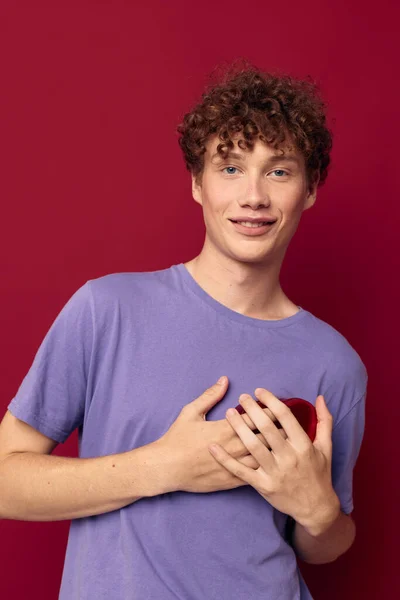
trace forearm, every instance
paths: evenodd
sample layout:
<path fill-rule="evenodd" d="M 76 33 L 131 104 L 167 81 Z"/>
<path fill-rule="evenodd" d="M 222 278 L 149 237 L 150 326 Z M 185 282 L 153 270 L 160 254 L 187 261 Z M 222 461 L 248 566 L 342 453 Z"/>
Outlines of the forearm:
<path fill-rule="evenodd" d="M 308 563 L 315 564 L 321 564 L 335 561 L 338 557 L 349 549 L 354 542 L 356 531 L 355 523 L 350 516 L 345 514 L 341 511 L 340 508 L 333 509 L 331 516 L 327 517 L 326 521 L 312 524 L 306 527 L 297 522 L 295 524 L 292 539 L 292 544 L 296 552 L 300 559 Z"/>
<path fill-rule="evenodd" d="M 143 497 L 148 497 L 163 493 L 163 473 L 162 456 L 157 445 L 153 443 L 128 452 L 96 458 L 72 458 L 26 452 L 14 453 L 3 458 L 0 462 L 0 518 L 33 521 L 51 521 L 73 519 L 109 512 L 125 506 Z"/>

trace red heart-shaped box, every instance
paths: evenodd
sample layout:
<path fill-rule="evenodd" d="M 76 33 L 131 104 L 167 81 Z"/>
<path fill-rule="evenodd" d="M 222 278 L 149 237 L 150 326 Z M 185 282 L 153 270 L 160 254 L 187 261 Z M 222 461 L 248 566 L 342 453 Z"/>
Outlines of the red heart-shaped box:
<path fill-rule="evenodd" d="M 283 402 L 290 408 L 292 412 L 312 441 L 314 441 L 316 434 L 317 423 L 318 421 L 315 407 L 309 401 L 299 398 L 290 398 L 288 399 L 279 399 Z M 239 414 L 243 414 L 245 410 L 240 404 L 235 407 Z M 257 403 L 261 408 L 265 408 L 267 406 L 258 400 Z M 276 427 L 282 428 L 281 424 L 277 421 Z M 258 430 L 256 430 L 257 434 Z"/>

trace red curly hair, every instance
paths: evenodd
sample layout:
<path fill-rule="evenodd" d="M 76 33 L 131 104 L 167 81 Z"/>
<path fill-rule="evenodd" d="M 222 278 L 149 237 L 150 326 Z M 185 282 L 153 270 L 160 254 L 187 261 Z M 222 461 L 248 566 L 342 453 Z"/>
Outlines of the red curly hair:
<path fill-rule="evenodd" d="M 296 79 L 286 74 L 276 74 L 264 72 L 245 60 L 239 63 L 232 63 L 224 73 L 222 81 L 210 85 L 202 95 L 202 100 L 190 112 L 185 114 L 177 129 L 180 136 L 178 141 L 183 153 L 186 167 L 200 183 L 204 167 L 204 155 L 208 139 L 216 133 L 221 141 L 216 150 L 224 159 L 235 145 L 231 137 L 240 134 L 238 144 L 241 149 L 252 149 L 257 138 L 273 147 L 284 152 L 283 148 L 292 142 L 305 158 L 306 172 L 309 183 L 313 183 L 319 174 L 319 186 L 326 180 L 332 145 L 332 134 L 326 126 L 325 104 L 319 94 L 316 84 L 309 80 Z"/>

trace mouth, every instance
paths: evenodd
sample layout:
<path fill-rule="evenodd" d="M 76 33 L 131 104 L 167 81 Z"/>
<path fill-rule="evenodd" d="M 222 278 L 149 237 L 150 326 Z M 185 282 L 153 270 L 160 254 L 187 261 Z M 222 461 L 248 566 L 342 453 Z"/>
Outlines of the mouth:
<path fill-rule="evenodd" d="M 259 237 L 265 235 L 274 230 L 274 226 L 277 220 L 273 221 L 261 221 L 257 222 L 245 221 L 237 221 L 229 219 L 237 233 L 246 236 L 247 238 L 252 237 Z"/>
<path fill-rule="evenodd" d="M 257 222 L 245 221 L 237 221 L 230 219 L 229 220 L 233 223 L 235 223 L 240 225 L 244 227 L 253 228 L 259 228 L 265 226 L 274 224 L 277 220 L 271 221 L 261 221 Z"/>

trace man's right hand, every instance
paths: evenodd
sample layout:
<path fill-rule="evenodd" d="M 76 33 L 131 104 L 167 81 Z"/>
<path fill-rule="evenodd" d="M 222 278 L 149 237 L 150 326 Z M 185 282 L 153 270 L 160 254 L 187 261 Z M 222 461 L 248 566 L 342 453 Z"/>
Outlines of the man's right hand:
<path fill-rule="evenodd" d="M 216 383 L 193 401 L 183 407 L 177 418 L 165 434 L 154 443 L 162 453 L 168 477 L 166 492 L 181 491 L 202 493 L 236 488 L 247 484 L 227 471 L 213 458 L 208 449 L 210 443 L 216 442 L 241 463 L 251 468 L 257 469 L 259 464 L 249 452 L 226 419 L 215 421 L 206 421 L 206 413 L 225 396 L 228 386 L 229 380 L 225 377 L 222 383 Z M 252 430 L 257 429 L 245 413 L 242 417 Z M 268 448 L 268 445 L 261 434 L 256 435 Z M 275 419 L 269 409 L 263 409 L 271 418 Z M 281 435 L 286 437 L 282 428 Z"/>

